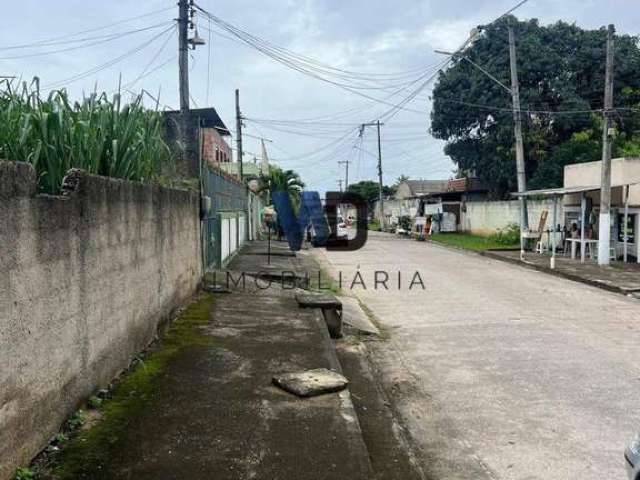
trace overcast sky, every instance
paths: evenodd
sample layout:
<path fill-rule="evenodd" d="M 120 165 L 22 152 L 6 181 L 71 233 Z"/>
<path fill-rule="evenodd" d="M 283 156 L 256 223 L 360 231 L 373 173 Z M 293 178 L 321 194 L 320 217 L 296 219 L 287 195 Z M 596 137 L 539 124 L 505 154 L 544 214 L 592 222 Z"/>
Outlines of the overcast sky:
<path fill-rule="evenodd" d="M 215 106 L 229 128 L 234 130 L 234 88 L 241 89 L 243 115 L 252 119 L 291 120 L 324 117 L 351 109 L 351 114 L 321 125 L 279 126 L 283 130 L 299 129 L 304 136 L 272 129 L 275 125 L 247 120 L 245 133 L 273 140 L 266 145 L 271 158 L 282 167 L 298 169 L 309 188 L 323 191 L 337 188 L 337 180 L 345 175 L 339 160 L 350 160 L 350 182 L 377 178 L 375 130 L 367 130 L 361 145 L 354 129 L 357 124 L 374 120 L 390 107 L 295 72 L 246 46 L 214 34 L 209 45 L 192 52 L 191 79 L 192 106 Z M 161 88 L 161 105 L 177 108 L 177 38 L 169 32 L 159 35 L 177 13 L 174 0 L 123 1 L 67 0 L 23 0 L 19 2 L 5 2 L 0 40 L 0 75 L 39 76 L 44 87 L 66 80 L 68 91 L 78 97 L 98 83 L 98 89 L 110 91 L 117 87 L 119 73 L 125 84 L 135 81 L 143 71 L 152 72 L 130 87 L 138 92 L 142 86 L 155 94 Z M 224 20 L 273 43 L 341 69 L 377 74 L 415 71 L 443 60 L 432 49 L 454 49 L 462 43 L 473 26 L 491 21 L 518 2 L 514 0 L 301 0 L 198 0 L 198 4 Z M 398 112 L 382 129 L 384 182 L 390 184 L 402 173 L 416 179 L 449 178 L 454 167 L 442 151 L 443 143 L 428 136 L 429 87 L 407 106 L 411 111 Z M 590 29 L 613 23 L 620 32 L 638 34 L 640 27 L 640 3 L 636 0 L 531 0 L 516 12 L 519 18 L 539 18 L 544 24 L 562 19 Z M 77 37 L 84 38 L 153 26 L 157 27 L 98 45 L 39 56 L 32 55 L 77 46 L 66 44 L 27 50 L 5 48 L 99 27 L 165 8 L 156 14 Z M 68 79 L 136 49 L 155 36 L 152 43 L 103 70 L 72 82 Z M 259 141 L 248 136 L 244 141 L 249 160 L 260 151 Z M 199 16 L 200 35 L 209 41 L 208 20 Z M 384 99 L 388 92 L 367 90 L 364 94 Z M 392 100 L 397 102 L 410 93 L 409 89 Z M 207 88 L 208 64 L 210 68 L 209 92 Z"/>

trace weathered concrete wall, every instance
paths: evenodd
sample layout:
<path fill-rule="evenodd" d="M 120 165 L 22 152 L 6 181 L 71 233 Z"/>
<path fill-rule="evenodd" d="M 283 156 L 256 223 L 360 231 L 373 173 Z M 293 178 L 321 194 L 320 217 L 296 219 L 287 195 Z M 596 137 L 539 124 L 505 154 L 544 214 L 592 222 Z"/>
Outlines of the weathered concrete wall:
<path fill-rule="evenodd" d="M 476 234 L 484 235 L 495 233 L 498 229 L 502 229 L 506 227 L 510 224 L 520 224 L 520 209 L 518 200 L 511 201 L 466 202 L 466 212 L 462 213 L 461 226 L 462 230 Z M 533 230 L 537 230 L 541 214 L 543 210 L 548 210 L 547 228 L 552 224 L 553 208 L 553 202 L 549 200 L 537 201 L 530 200 L 527 202 L 528 208 L 529 228 Z M 557 223 L 563 224 L 563 217 L 562 202 L 558 202 L 557 219 Z"/>
<path fill-rule="evenodd" d="M 200 279 L 199 216 L 198 196 L 194 193 L 93 176 L 78 172 L 69 177 L 74 188 L 63 197 L 36 195 L 36 177 L 31 165 L 0 161 L 0 479 L 8 479 L 16 466 L 27 463 L 47 442 L 67 416 L 99 386 L 103 386 L 129 364 L 131 358 L 153 339 L 158 323 L 196 291 Z"/>

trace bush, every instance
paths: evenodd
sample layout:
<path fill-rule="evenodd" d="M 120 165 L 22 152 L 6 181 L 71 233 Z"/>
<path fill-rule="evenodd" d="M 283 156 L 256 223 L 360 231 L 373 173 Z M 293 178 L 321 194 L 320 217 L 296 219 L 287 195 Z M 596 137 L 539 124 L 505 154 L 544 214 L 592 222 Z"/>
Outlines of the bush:
<path fill-rule="evenodd" d="M 489 236 L 489 240 L 490 240 L 498 244 L 507 246 L 519 244 L 520 240 L 520 229 L 518 225 L 513 223 L 502 229 L 500 229 L 495 233 Z"/>
<path fill-rule="evenodd" d="M 378 231 L 380 231 L 381 230 L 379 221 L 378 219 L 374 219 L 369 222 L 368 227 L 369 230 Z"/>
<path fill-rule="evenodd" d="M 24 468 L 19 468 L 16 472 L 13 478 L 15 480 L 32 480 L 36 478 L 36 476 L 34 472 L 29 468 L 23 467 Z"/>
<path fill-rule="evenodd" d="M 136 181 L 150 181 L 161 173 L 160 166 L 171 159 L 169 149 L 162 138 L 163 130 L 162 113 L 143 108 L 141 95 L 127 104 L 121 103 L 121 95 L 114 95 L 110 100 L 106 93 L 94 93 L 85 97 L 79 102 L 72 102 L 65 90 L 52 91 L 46 99 L 39 96 L 39 80 L 35 78 L 31 88 L 24 83 L 21 89 L 16 90 L 11 82 L 5 81 L 5 88 L 0 89 L 0 158 L 31 163 L 37 172 L 41 191 L 52 194 L 59 193 L 63 178 L 69 169 L 78 168 L 94 174 Z"/>

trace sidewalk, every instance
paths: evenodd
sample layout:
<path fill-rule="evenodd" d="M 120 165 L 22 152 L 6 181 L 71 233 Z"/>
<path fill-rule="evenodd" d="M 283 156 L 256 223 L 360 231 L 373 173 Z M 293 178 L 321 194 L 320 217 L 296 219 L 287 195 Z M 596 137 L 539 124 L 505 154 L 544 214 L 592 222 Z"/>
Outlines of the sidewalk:
<path fill-rule="evenodd" d="M 582 265 L 579 259 L 572 259 L 568 257 L 557 255 L 555 269 L 550 269 L 550 258 L 548 254 L 539 254 L 531 252 L 526 253 L 524 262 L 520 261 L 520 252 L 511 250 L 498 251 L 492 250 L 481 252 L 481 254 L 488 257 L 517 264 L 526 267 L 572 280 L 625 295 L 640 295 L 640 264 L 634 263 L 613 262 L 610 266 L 600 266 L 593 260 L 589 259 Z"/>
<path fill-rule="evenodd" d="M 322 318 L 317 311 L 297 308 L 293 290 L 283 290 L 275 281 L 269 289 L 261 290 L 248 280 L 245 289 L 235 288 L 231 293 L 204 294 L 176 320 L 156 347 L 114 390 L 113 397 L 101 407 L 102 419 L 91 428 L 85 430 L 65 448 L 51 478 L 66 479 L 173 479 L 366 479 L 372 476 L 368 454 L 348 390 L 307 399 L 301 399 L 272 386 L 273 374 L 316 368 L 340 369 Z M 266 245 L 256 242 L 230 265 L 230 270 L 259 271 L 267 258 L 258 253 L 266 250 Z M 272 256 L 272 265 L 283 270 L 302 270 L 304 259 L 285 255 Z"/>

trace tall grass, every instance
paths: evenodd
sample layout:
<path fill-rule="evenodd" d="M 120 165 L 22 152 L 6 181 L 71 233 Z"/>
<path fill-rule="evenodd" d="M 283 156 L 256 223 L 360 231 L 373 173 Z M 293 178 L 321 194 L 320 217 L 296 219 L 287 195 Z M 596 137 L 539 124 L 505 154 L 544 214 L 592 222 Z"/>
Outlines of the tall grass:
<path fill-rule="evenodd" d="M 65 90 L 53 91 L 43 100 L 38 93 L 38 78 L 29 87 L 25 82 L 16 90 L 11 82 L 4 82 L 0 91 L 0 158 L 31 163 L 38 173 L 40 190 L 53 194 L 59 193 L 63 177 L 70 168 L 79 168 L 94 174 L 138 181 L 151 181 L 161 173 L 161 166 L 170 160 L 170 151 L 162 137 L 162 116 L 159 112 L 147 109 L 142 104 L 142 97 L 138 96 L 127 104 L 121 104 L 121 95 L 115 95 L 110 100 L 106 93 L 94 93 L 76 102 L 72 102 Z"/>

